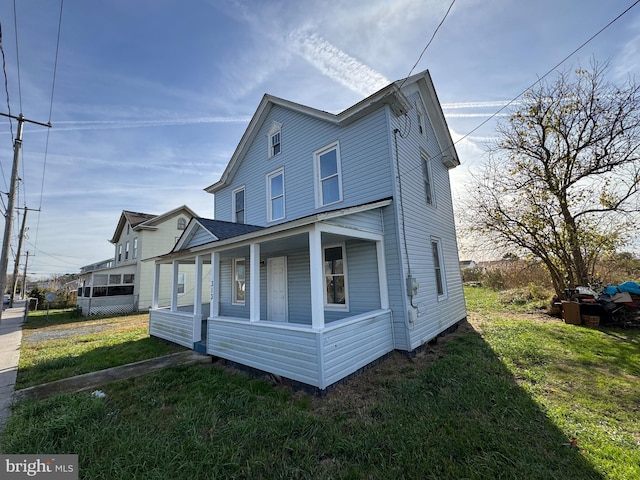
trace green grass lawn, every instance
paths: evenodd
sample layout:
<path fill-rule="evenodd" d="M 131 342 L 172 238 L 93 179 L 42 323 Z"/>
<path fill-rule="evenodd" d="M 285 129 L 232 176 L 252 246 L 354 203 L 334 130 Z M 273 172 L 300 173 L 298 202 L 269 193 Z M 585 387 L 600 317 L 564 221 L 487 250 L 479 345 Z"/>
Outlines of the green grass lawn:
<path fill-rule="evenodd" d="M 78 453 L 81 479 L 270 478 L 594 479 L 640 479 L 640 334 L 637 330 L 593 329 L 567 325 L 558 320 L 519 313 L 504 313 L 498 298 L 484 289 L 475 289 L 467 296 L 471 322 L 411 359 L 395 353 L 388 360 L 345 383 L 321 399 L 244 376 L 214 364 L 174 368 L 104 386 L 104 400 L 87 394 L 64 394 L 41 401 L 24 401 L 17 404 L 1 441 L 4 453 Z"/>
<path fill-rule="evenodd" d="M 24 326 L 16 388 L 19 389 L 48 382 L 176 352 L 183 349 L 149 337 L 148 332 L 148 314 L 99 318 L 89 317 L 79 318 L 69 311 L 51 311 L 48 315 L 44 312 L 31 312 Z"/>

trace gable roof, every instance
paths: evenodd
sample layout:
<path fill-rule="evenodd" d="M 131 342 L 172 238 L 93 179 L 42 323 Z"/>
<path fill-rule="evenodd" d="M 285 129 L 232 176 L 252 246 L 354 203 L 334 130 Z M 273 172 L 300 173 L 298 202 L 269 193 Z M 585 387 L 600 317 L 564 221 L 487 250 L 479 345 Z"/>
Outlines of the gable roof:
<path fill-rule="evenodd" d="M 180 238 L 176 243 L 172 251 L 173 252 L 179 251 L 186 247 L 188 248 L 215 241 L 224 240 L 263 229 L 264 227 L 253 225 L 209 219 L 200 217 L 193 217 L 190 221 Z M 197 243 L 190 243 L 196 236 L 199 237 Z"/>
<path fill-rule="evenodd" d="M 239 166 L 241 160 L 257 135 L 273 106 L 280 106 L 328 122 L 341 126 L 345 126 L 352 123 L 384 105 L 388 105 L 396 116 L 404 115 L 413 107 L 400 89 L 419 82 L 422 95 L 425 101 L 428 115 L 432 122 L 437 139 L 444 157 L 448 155 L 451 159 L 449 163 L 443 158 L 448 168 L 460 163 L 452 140 L 428 70 L 426 70 L 405 79 L 394 82 L 338 114 L 334 114 L 270 95 L 264 95 L 228 164 L 218 181 L 204 189 L 207 193 L 214 193 L 227 185 Z"/>
<path fill-rule="evenodd" d="M 183 205 L 168 212 L 159 215 L 123 210 L 114 233 L 109 243 L 115 244 L 119 239 L 126 224 L 128 223 L 134 231 L 137 231 L 145 229 L 155 229 L 159 223 L 179 213 L 183 213 L 192 217 L 197 216 L 190 208 L 185 205 Z"/>

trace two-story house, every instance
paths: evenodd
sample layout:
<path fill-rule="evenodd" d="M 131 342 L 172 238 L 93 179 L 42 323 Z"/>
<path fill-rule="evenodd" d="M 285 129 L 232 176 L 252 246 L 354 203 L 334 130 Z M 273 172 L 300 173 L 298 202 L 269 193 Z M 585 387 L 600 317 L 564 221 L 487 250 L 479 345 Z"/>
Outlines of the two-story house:
<path fill-rule="evenodd" d="M 183 233 L 188 223 L 196 214 L 185 205 L 159 215 L 127 211 L 123 211 L 110 241 L 115 249 L 114 257 L 81 268 L 79 277 L 77 305 L 81 308 L 83 315 L 95 315 L 125 313 L 149 309 L 152 303 L 155 269 L 153 262 L 144 260 L 153 258 L 170 250 Z M 187 292 L 186 277 L 188 271 L 179 273 L 177 288 L 181 297 Z M 171 284 L 168 280 L 159 291 L 160 297 L 171 298 Z M 184 298 L 192 300 L 192 294 Z"/>
<path fill-rule="evenodd" d="M 459 161 L 428 71 L 390 85 L 337 115 L 265 94 L 219 181 L 204 189 L 215 196 L 215 220 L 193 218 L 173 250 L 156 260 L 156 286 L 161 285 L 162 271 L 170 270 L 174 289 L 170 305 L 162 305 L 156 295 L 150 314 L 150 334 L 244 366 L 264 371 L 323 390 L 394 350 L 411 352 L 466 318 L 456 239 L 449 174 Z M 191 306 L 180 307 L 177 295 L 179 273 L 184 264 L 195 264 L 195 288 Z M 211 277 L 201 274 L 206 266 L 211 268 Z"/>

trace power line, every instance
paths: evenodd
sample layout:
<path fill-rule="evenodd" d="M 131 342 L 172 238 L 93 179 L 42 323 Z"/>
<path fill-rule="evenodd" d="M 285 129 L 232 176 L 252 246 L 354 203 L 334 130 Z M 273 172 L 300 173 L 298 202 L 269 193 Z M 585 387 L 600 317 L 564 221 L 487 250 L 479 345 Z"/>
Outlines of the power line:
<path fill-rule="evenodd" d="M 19 102 L 21 112 L 23 111 L 22 106 L 21 80 L 20 69 L 19 57 L 18 38 L 17 12 L 16 11 L 16 0 L 14 0 L 14 24 L 15 34 L 16 56 L 16 62 L 18 82 Z"/>
<path fill-rule="evenodd" d="M 422 51 L 418 59 L 413 66 L 410 71 L 408 75 L 404 78 L 399 87 L 401 89 L 406 81 L 411 75 L 423 56 L 426 51 L 431 44 L 435 37 L 438 31 L 443 24 L 448 15 L 452 8 L 456 0 L 452 0 L 452 2 L 449 7 L 441 21 L 434 31 L 430 39 L 427 44 Z"/>
<path fill-rule="evenodd" d="M 58 62 L 60 42 L 63 10 L 64 4 L 64 0 L 61 0 L 60 5 L 60 9 L 58 21 L 58 28 L 56 44 L 55 56 L 51 91 L 49 115 L 49 125 L 51 122 L 54 96 Z M 42 202 L 44 189 L 48 151 L 50 135 L 50 131 L 48 128 L 47 133 L 43 163 L 43 168 L 41 184 L 40 197 L 38 209 L 39 212 L 37 217 L 35 238 L 34 242 L 37 244 L 40 220 L 40 213 L 42 209 Z"/>
<path fill-rule="evenodd" d="M 442 155 L 448 150 L 449 150 L 486 124 L 492 119 L 515 102 L 519 98 L 549 75 L 576 53 L 579 51 L 598 36 L 605 30 L 627 13 L 640 2 L 640 0 L 637 0 L 603 27 L 585 41 L 579 46 L 566 56 L 539 78 L 504 105 L 481 123 L 441 152 Z"/>

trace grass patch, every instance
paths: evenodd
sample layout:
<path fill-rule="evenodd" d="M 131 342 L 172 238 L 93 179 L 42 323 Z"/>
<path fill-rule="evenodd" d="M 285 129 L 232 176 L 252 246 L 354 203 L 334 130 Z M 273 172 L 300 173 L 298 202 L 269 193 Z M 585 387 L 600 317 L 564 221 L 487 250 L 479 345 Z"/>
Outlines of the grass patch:
<path fill-rule="evenodd" d="M 69 377 L 142 360 L 180 351 L 181 347 L 170 345 L 148 336 L 148 314 L 98 318 L 74 318 L 67 312 L 50 312 L 48 321 L 45 315 L 30 314 L 24 327 L 16 385 L 16 390 Z"/>
<path fill-rule="evenodd" d="M 3 453 L 78 453 L 81 479 L 248 478 L 417 478 L 434 479 L 489 478 L 548 479 L 552 478 L 621 479 L 640 478 L 640 428 L 638 424 L 640 389 L 640 332 L 631 330 L 592 329 L 567 325 L 558 320 L 500 312 L 492 292 L 483 299 L 479 290 L 476 297 L 469 295 L 470 323 L 409 360 L 396 352 L 378 366 L 337 387 L 323 399 L 247 377 L 215 364 L 177 367 L 104 386 L 105 400 L 84 393 L 59 395 L 42 401 L 22 401 L 15 406 L 2 440 Z"/>

